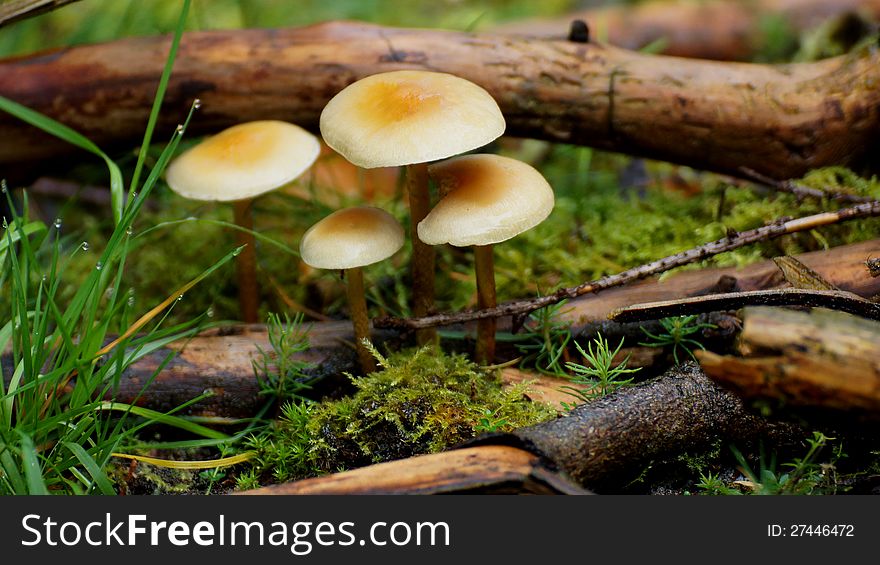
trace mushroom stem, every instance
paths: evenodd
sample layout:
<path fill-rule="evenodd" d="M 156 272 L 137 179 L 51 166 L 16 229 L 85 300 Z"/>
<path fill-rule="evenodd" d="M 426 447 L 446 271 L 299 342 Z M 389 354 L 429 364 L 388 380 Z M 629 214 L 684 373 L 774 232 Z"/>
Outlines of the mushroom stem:
<path fill-rule="evenodd" d="M 492 308 L 497 305 L 494 272 L 493 246 L 491 245 L 474 246 L 475 267 L 478 301 L 479 309 Z M 495 348 L 496 318 L 486 318 L 478 320 L 477 334 L 476 359 L 478 363 L 490 364 L 494 361 Z"/>
<path fill-rule="evenodd" d="M 236 230 L 236 236 L 237 246 L 245 245 L 236 259 L 237 276 L 240 314 L 242 321 L 246 323 L 258 323 L 258 300 L 259 292 L 256 274 L 256 260 L 255 239 L 252 233 L 253 227 L 253 218 L 252 209 L 253 199 L 249 198 L 234 202 L 234 224 L 249 231 Z"/>
<path fill-rule="evenodd" d="M 347 282 L 347 289 L 350 313 L 352 319 L 356 349 L 364 376 L 377 370 L 376 361 L 368 349 L 363 345 L 362 340 L 370 338 L 370 321 L 368 317 L 366 302 L 362 268 L 356 267 L 344 271 Z"/>
<path fill-rule="evenodd" d="M 413 315 L 418 317 L 427 315 L 433 311 L 435 290 L 434 286 L 435 254 L 433 247 L 421 241 L 417 234 L 417 226 L 430 211 L 430 198 L 427 169 L 427 163 L 406 165 L 406 183 L 409 201 L 411 221 L 412 259 L 411 265 L 412 271 L 412 305 Z M 431 343 L 436 343 L 438 334 L 435 328 L 417 330 L 416 338 L 419 345 Z"/>

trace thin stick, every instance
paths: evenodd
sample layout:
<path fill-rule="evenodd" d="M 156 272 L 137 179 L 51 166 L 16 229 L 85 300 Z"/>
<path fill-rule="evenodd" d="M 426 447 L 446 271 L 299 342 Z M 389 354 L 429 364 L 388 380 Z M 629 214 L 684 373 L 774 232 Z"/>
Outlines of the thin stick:
<path fill-rule="evenodd" d="M 256 275 L 256 260 L 255 239 L 252 233 L 241 230 L 236 230 L 236 236 L 237 246 L 246 245 L 236 259 L 239 301 L 241 320 L 246 323 L 258 323 L 259 291 Z M 247 230 L 253 230 L 252 199 L 246 199 L 234 202 L 234 223 Z"/>
<path fill-rule="evenodd" d="M 361 367 L 364 375 L 375 372 L 377 368 L 375 359 L 364 345 L 362 340 L 370 338 L 370 323 L 367 311 L 362 267 L 345 270 L 350 313 L 352 321 L 357 352 Z"/>
<path fill-rule="evenodd" d="M 412 310 L 415 317 L 423 317 L 431 313 L 434 307 L 434 298 L 435 292 L 434 283 L 435 255 L 434 248 L 418 239 L 417 226 L 430 211 L 430 198 L 426 163 L 420 163 L 406 166 L 406 183 L 409 201 L 411 221 L 412 261 Z M 420 345 L 436 342 L 437 332 L 433 329 L 428 329 L 417 332 L 417 340 Z"/>
<path fill-rule="evenodd" d="M 374 327 L 382 328 L 414 329 L 470 322 L 486 318 L 495 318 L 507 316 L 522 317 L 535 310 L 586 294 L 598 292 L 657 274 L 751 244 L 777 238 L 781 236 L 850 220 L 880 216 L 880 201 L 872 201 L 833 212 L 827 212 L 792 220 L 780 219 L 766 226 L 738 233 L 659 260 L 573 287 L 563 288 L 549 295 L 532 299 L 524 299 L 507 302 L 493 308 L 453 313 L 444 313 L 426 317 L 406 319 L 388 317 L 374 320 Z"/>
<path fill-rule="evenodd" d="M 777 191 L 790 193 L 800 199 L 806 198 L 823 199 L 827 199 L 845 203 L 856 203 L 871 202 L 871 198 L 855 194 L 851 194 L 834 191 L 829 191 L 817 189 L 800 184 L 790 180 L 776 180 L 747 167 L 740 167 L 739 170 L 748 180 L 759 183 L 772 188 Z"/>
<path fill-rule="evenodd" d="M 497 305 L 494 271 L 493 245 L 474 246 L 475 268 L 478 298 L 478 305 L 480 309 L 493 308 Z M 488 364 L 493 362 L 495 353 L 496 318 L 485 318 L 478 321 L 477 330 L 476 359 L 479 364 Z"/>

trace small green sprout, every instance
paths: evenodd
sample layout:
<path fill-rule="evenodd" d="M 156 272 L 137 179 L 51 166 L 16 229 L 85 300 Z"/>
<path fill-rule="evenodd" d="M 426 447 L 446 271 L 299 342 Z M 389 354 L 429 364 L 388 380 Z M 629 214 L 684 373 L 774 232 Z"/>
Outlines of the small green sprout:
<path fill-rule="evenodd" d="M 621 387 L 631 385 L 633 378 L 623 378 L 624 375 L 638 372 L 640 368 L 628 369 L 626 366 L 629 360 L 629 354 L 618 364 L 614 365 L 614 359 L 622 347 L 623 343 L 623 338 L 616 348 L 612 351 L 607 341 L 599 334 L 592 344 L 588 344 L 587 352 L 576 341 L 574 345 L 589 365 L 583 365 L 572 362 L 566 362 L 566 367 L 575 373 L 569 377 L 574 384 L 581 387 L 569 386 L 562 387 L 565 392 L 582 401 L 589 401 L 595 398 L 604 396 Z M 571 409 L 575 405 L 563 404 L 566 409 Z M 595 343 L 595 353 L 592 347 Z"/>
<path fill-rule="evenodd" d="M 661 347 L 672 346 L 673 357 L 676 364 L 680 364 L 679 349 L 684 350 L 692 359 L 696 360 L 693 351 L 694 346 L 704 350 L 704 346 L 694 338 L 688 337 L 708 328 L 716 328 L 714 324 L 696 322 L 697 315 L 666 318 L 660 321 L 663 331 L 655 334 L 641 327 L 641 331 L 647 335 L 650 340 L 646 342 L 640 342 L 639 345 L 651 347 Z"/>

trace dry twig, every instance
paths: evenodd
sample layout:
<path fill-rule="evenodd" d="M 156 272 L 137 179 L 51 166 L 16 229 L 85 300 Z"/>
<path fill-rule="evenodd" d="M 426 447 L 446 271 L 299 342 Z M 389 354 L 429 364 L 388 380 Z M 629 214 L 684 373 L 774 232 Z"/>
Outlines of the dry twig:
<path fill-rule="evenodd" d="M 374 326 L 381 328 L 414 329 L 463 323 L 486 318 L 512 316 L 516 319 L 524 317 L 532 311 L 583 295 L 597 292 L 657 274 L 751 244 L 776 238 L 785 235 L 851 220 L 876 216 L 880 215 L 880 201 L 872 201 L 831 212 L 822 213 L 795 219 L 781 219 L 760 228 L 731 234 L 726 237 L 665 258 L 573 287 L 560 289 L 549 295 L 532 299 L 524 299 L 507 302 L 494 308 L 464 311 L 456 313 L 443 313 L 420 318 L 397 318 L 387 317 L 374 320 Z"/>

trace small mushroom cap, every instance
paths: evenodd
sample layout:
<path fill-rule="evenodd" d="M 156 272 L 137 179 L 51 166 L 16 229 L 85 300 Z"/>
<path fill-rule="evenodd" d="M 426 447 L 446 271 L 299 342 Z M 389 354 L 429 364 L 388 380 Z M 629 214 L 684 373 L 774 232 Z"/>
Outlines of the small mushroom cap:
<path fill-rule="evenodd" d="M 445 158 L 481 147 L 501 136 L 507 125 L 496 102 L 486 90 L 467 80 L 450 74 L 424 71 L 393 71 L 369 76 L 348 86 L 331 99 L 322 112 L 320 119 L 321 135 L 327 144 L 355 165 L 365 168 L 396 166 L 427 162 Z"/>
<path fill-rule="evenodd" d="M 315 136 L 296 125 L 281 121 L 267 120 L 244 123 L 233 126 L 207 139 L 183 153 L 170 164 L 167 170 L 166 179 L 170 187 L 180 195 L 194 200 L 233 201 L 254 197 L 277 188 L 297 178 L 315 162 L 320 150 L 320 144 Z"/>
<path fill-rule="evenodd" d="M 389 213 L 379 208 L 364 206 L 339 210 L 327 216 L 308 229 L 301 240 L 300 253 L 304 262 L 312 267 L 324 269 L 347 269 L 365 266 L 388 258 L 400 249 L 404 242 L 404 232 L 398 221 Z"/>
<path fill-rule="evenodd" d="M 445 195 L 417 227 L 418 237 L 427 244 L 434 245 L 448 243 L 455 246 L 488 245 L 504 241 L 532 228 L 543 221 L 552 211 L 554 204 L 554 192 L 541 174 L 530 165 L 514 159 L 495 155 L 479 154 L 458 157 L 428 166 L 428 174 L 439 186 L 440 192 Z"/>

